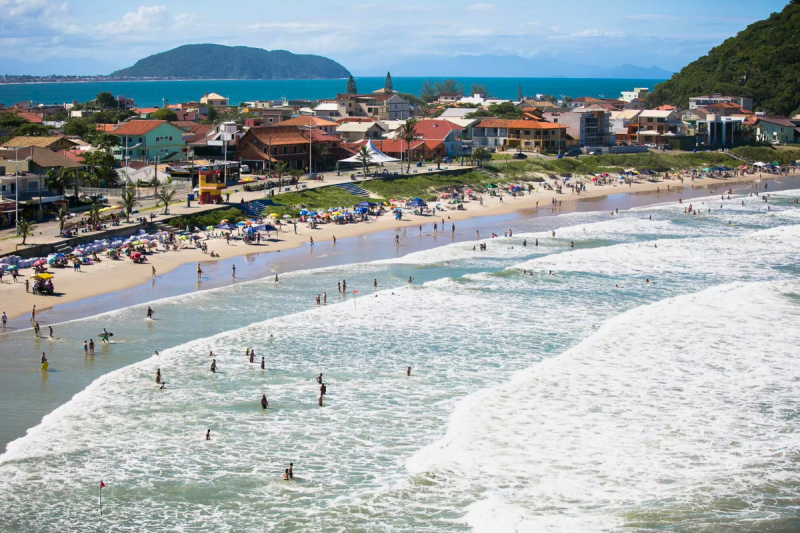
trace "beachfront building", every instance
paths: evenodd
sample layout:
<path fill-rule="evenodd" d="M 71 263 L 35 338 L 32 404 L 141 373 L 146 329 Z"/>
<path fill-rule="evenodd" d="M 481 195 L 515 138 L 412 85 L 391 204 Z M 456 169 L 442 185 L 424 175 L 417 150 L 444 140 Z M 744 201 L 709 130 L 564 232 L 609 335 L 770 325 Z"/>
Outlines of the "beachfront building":
<path fill-rule="evenodd" d="M 743 125 L 746 117 L 742 116 L 726 116 L 713 113 L 706 113 L 704 117 L 696 117 L 694 120 L 694 135 L 696 146 L 716 147 L 735 146 L 746 142 L 743 129 Z"/>
<path fill-rule="evenodd" d="M 660 144 L 665 143 L 673 137 L 686 135 L 687 131 L 686 125 L 678 116 L 675 110 L 642 110 L 637 117 L 638 126 L 636 129 L 636 142 L 641 145 L 648 144 Z"/>
<path fill-rule="evenodd" d="M 19 136 L 11 139 L 1 145 L 0 146 L 4 148 L 27 147 L 33 146 L 46 149 L 55 152 L 73 149 L 77 144 L 64 137 L 50 136 L 33 137 L 23 136 Z"/>
<path fill-rule="evenodd" d="M 541 153 L 548 152 L 559 152 L 566 149 L 566 139 L 567 125 L 538 120 L 511 120 L 507 128 L 508 133 L 507 144 L 508 149 L 516 149 L 520 151 Z"/>
<path fill-rule="evenodd" d="M 282 160 L 289 169 L 306 170 L 309 164 L 309 149 L 312 149 L 312 161 L 314 170 L 328 168 L 333 161 L 353 154 L 343 150 L 341 140 L 320 130 L 305 130 L 296 126 L 279 126 L 252 127 L 242 136 L 237 145 L 236 157 L 253 169 L 266 169 Z"/>
<path fill-rule="evenodd" d="M 425 147 L 426 153 L 433 154 L 433 157 L 440 156 L 456 157 L 462 154 L 462 133 L 465 128 L 447 120 L 433 119 L 424 119 L 417 122 L 414 130 L 417 137 L 421 140 L 425 141 Z"/>
<path fill-rule="evenodd" d="M 610 117 L 610 121 L 611 133 L 614 135 L 615 143 L 620 144 L 624 143 L 629 145 L 636 144 L 636 133 L 638 130 L 638 117 L 640 110 L 633 109 L 627 110 L 615 111 L 611 112 Z"/>
<path fill-rule="evenodd" d="M 550 122 L 566 126 L 568 135 L 575 139 L 579 146 L 609 146 L 614 144 L 614 137 L 611 131 L 610 113 L 603 109 L 593 109 L 577 108 L 569 111 L 555 110 L 544 111 L 543 116 Z"/>
<path fill-rule="evenodd" d="M 499 150 L 504 149 L 508 141 L 508 129 L 512 121 L 507 119 L 487 118 L 477 123 L 472 130 L 472 137 L 473 145 L 477 147 L 492 148 Z"/>
<path fill-rule="evenodd" d="M 373 93 L 371 94 L 338 94 L 336 98 L 337 110 L 341 117 L 370 117 L 376 120 L 400 120 L 410 118 L 410 103 L 395 93 Z"/>
<path fill-rule="evenodd" d="M 782 118 L 777 118 L 759 117 L 756 121 L 756 142 L 763 143 L 778 143 L 782 144 L 787 143 L 797 142 L 798 138 L 797 126 L 793 122 L 788 119 Z"/>
<path fill-rule="evenodd" d="M 339 111 L 339 107 L 336 101 L 322 101 L 312 108 L 312 110 L 315 116 L 323 118 L 336 119 L 341 118 L 341 115 Z"/>
<path fill-rule="evenodd" d="M 649 92 L 649 88 L 635 88 L 631 91 L 622 91 L 621 93 L 620 100 L 629 103 L 637 99 L 642 100 L 647 96 Z"/>
<path fill-rule="evenodd" d="M 380 139 L 387 133 L 388 129 L 382 122 L 376 121 L 348 121 L 340 123 L 336 130 L 336 134 L 339 135 L 344 142 L 357 142 L 363 139 Z"/>
<path fill-rule="evenodd" d="M 200 100 L 200 104 L 204 105 L 215 106 L 228 106 L 228 99 L 216 93 L 206 93 Z"/>
<path fill-rule="evenodd" d="M 444 92 L 439 94 L 436 102 L 440 104 L 451 105 L 456 103 L 466 95 L 460 92 Z"/>
<path fill-rule="evenodd" d="M 180 159 L 185 147 L 184 136 L 186 132 L 178 127 L 164 120 L 131 120 L 122 124 L 108 133 L 119 137 L 119 146 L 113 148 L 112 153 L 116 159 L 122 160 L 127 159 L 133 160 L 148 161 L 154 160 L 165 161 Z"/>
<path fill-rule="evenodd" d="M 753 99 L 744 97 L 723 95 L 720 93 L 715 93 L 710 96 L 697 96 L 689 98 L 689 109 L 695 109 L 699 107 L 706 107 L 714 104 L 723 102 L 736 104 L 746 110 L 751 111 L 753 110 Z"/>

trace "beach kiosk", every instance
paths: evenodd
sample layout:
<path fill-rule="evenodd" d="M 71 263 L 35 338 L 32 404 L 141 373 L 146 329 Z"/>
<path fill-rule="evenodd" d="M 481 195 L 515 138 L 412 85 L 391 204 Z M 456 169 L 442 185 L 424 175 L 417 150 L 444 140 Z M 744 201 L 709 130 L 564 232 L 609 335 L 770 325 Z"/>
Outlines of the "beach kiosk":
<path fill-rule="evenodd" d="M 226 188 L 225 179 L 222 170 L 217 170 L 206 167 L 202 167 L 199 172 L 199 188 L 198 200 L 201 205 L 222 203 L 222 191 Z"/>

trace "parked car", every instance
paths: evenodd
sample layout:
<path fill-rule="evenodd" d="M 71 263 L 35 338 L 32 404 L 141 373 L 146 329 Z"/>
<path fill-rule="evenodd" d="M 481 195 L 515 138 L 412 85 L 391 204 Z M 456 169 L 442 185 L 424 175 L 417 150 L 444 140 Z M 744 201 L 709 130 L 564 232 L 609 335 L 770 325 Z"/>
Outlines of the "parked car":
<path fill-rule="evenodd" d="M 658 147 L 659 146 L 655 143 L 647 143 L 645 146 L 652 149 L 657 149 Z"/>
<path fill-rule="evenodd" d="M 778 140 L 774 140 L 770 143 L 773 145 L 779 145 L 782 143 Z"/>
<path fill-rule="evenodd" d="M 626 142 L 622 142 L 621 141 L 620 146 L 628 146 L 628 143 Z"/>
<path fill-rule="evenodd" d="M 245 174 L 247 174 L 251 172 L 251 170 L 249 166 L 245 164 L 241 164 L 240 167 L 240 173 Z"/>
<path fill-rule="evenodd" d="M 451 157 L 444 157 L 443 159 L 442 157 L 442 162 L 445 163 L 452 163 L 453 161 Z"/>
<path fill-rule="evenodd" d="M 527 159 L 527 155 L 521 152 L 518 152 L 513 155 L 513 159 L 517 159 L 522 160 Z"/>
<path fill-rule="evenodd" d="M 567 156 L 571 156 L 573 157 L 578 156 L 583 154 L 582 150 L 578 148 L 571 148 L 567 150 L 566 150 L 563 155 Z"/>

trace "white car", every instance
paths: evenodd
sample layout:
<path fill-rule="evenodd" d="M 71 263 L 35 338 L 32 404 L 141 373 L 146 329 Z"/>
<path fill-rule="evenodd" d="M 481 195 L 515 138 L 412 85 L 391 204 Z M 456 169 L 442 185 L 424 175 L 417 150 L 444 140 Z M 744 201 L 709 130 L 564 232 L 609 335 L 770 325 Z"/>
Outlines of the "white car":
<path fill-rule="evenodd" d="M 774 140 L 770 143 L 773 145 L 779 145 L 782 143 L 778 140 Z"/>
<path fill-rule="evenodd" d="M 645 145 L 645 146 L 652 149 L 657 149 L 658 147 L 659 146 L 655 143 L 649 143 Z"/>

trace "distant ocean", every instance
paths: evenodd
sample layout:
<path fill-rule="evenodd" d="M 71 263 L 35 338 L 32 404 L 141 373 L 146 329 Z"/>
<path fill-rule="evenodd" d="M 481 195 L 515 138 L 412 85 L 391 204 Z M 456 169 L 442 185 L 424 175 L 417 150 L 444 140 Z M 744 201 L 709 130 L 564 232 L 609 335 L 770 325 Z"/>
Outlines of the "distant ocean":
<path fill-rule="evenodd" d="M 0 85 L 0 102 L 8 105 L 20 101 L 31 100 L 35 103 L 59 103 L 92 100 L 101 90 L 132 98 L 138 106 L 161 106 L 165 100 L 171 103 L 199 100 L 205 93 L 216 92 L 228 98 L 233 103 L 256 100 L 278 99 L 284 97 L 292 99 L 314 99 L 333 98 L 336 94 L 346 92 L 346 79 L 334 80 L 223 80 L 99 82 Z M 458 78 L 468 91 L 472 83 L 484 84 L 493 96 L 500 98 L 516 99 L 520 84 L 525 95 L 533 95 L 537 93 L 576 97 L 584 96 L 613 98 L 619 97 L 621 91 L 639 87 L 647 87 L 651 89 L 662 80 L 561 78 Z M 393 78 L 394 89 L 400 92 L 417 94 L 426 78 L 418 77 Z M 362 77 L 356 79 L 360 92 L 370 92 L 382 88 L 384 83 L 384 77 Z"/>

